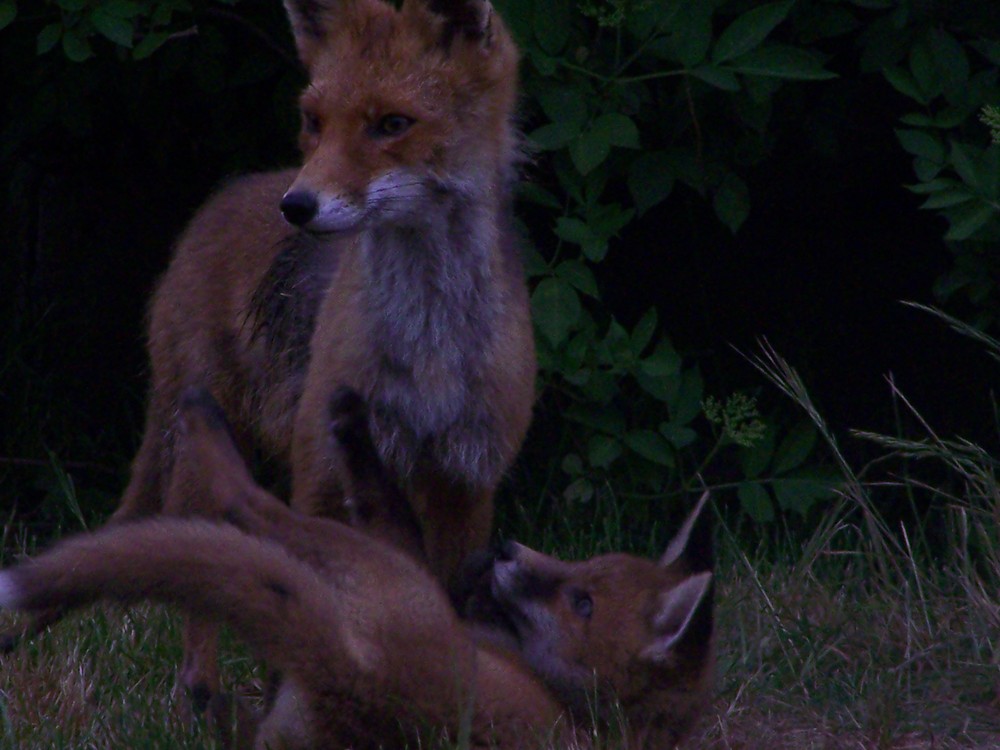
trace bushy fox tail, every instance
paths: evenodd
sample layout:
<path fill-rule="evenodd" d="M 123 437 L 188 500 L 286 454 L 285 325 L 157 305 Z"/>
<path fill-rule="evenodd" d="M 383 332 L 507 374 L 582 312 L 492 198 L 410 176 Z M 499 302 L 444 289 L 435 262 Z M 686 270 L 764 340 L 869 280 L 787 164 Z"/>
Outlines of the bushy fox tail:
<path fill-rule="evenodd" d="M 257 655 L 277 669 L 323 682 L 323 675 L 313 674 L 325 664 L 351 663 L 352 637 L 342 631 L 344 620 L 334 591 L 310 566 L 292 557 L 278 545 L 243 533 L 227 525 L 202 520 L 158 519 L 131 523 L 68 539 L 31 561 L 0 572 L 0 607 L 27 611 L 79 607 L 104 598 L 124 603 L 151 600 L 174 604 L 191 613 L 229 624 Z"/>

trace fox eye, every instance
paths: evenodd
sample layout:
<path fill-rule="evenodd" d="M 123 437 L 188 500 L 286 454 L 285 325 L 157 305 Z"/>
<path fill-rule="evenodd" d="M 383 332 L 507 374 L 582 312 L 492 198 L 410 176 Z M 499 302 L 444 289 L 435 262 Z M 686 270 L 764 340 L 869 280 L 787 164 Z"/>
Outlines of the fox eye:
<path fill-rule="evenodd" d="M 399 114 L 389 114 L 382 117 L 372 125 L 371 130 L 374 135 L 380 137 L 396 137 L 401 135 L 413 125 L 415 121 L 414 118 Z"/>
<path fill-rule="evenodd" d="M 571 598 L 572 606 L 575 613 L 583 619 L 588 619 L 592 616 L 593 610 L 593 601 L 590 595 L 586 592 L 577 590 L 571 593 Z"/>
<path fill-rule="evenodd" d="M 315 112 L 304 110 L 302 113 L 303 130 L 310 135 L 315 135 L 320 132 L 322 125 L 320 118 Z"/>

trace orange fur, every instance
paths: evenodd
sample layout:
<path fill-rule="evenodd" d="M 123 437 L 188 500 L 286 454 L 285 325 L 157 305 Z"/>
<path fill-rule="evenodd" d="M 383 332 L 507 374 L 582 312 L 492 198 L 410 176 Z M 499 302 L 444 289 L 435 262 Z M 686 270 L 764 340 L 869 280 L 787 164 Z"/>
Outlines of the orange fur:
<path fill-rule="evenodd" d="M 172 497 L 193 511 L 230 521 L 164 519 L 125 524 L 68 540 L 31 562 L 0 573 L 0 605 L 25 610 L 77 606 L 105 597 L 126 601 L 153 599 L 175 603 L 198 618 L 228 623 L 268 664 L 282 672 L 281 684 L 262 721 L 237 733 L 245 747 L 299 749 L 400 747 L 468 734 L 472 748 L 584 747 L 618 721 L 609 706 L 619 705 L 627 723 L 625 741 L 630 748 L 668 749 L 684 736 L 707 696 L 712 665 L 711 575 L 691 546 L 701 503 L 658 563 L 624 555 L 608 555 L 577 563 L 564 563 L 518 545 L 509 545 L 486 573 L 479 593 L 513 629 L 514 640 L 480 636 L 500 626 L 489 621 L 476 631 L 460 622 L 440 585 L 412 557 L 339 522 L 301 515 L 254 484 L 210 402 L 189 400 L 182 406 Z M 395 489 L 375 470 L 361 475 L 372 491 Z"/>
<path fill-rule="evenodd" d="M 486 543 L 491 531 L 494 491 L 525 435 L 534 398 L 535 358 L 523 273 L 508 218 L 517 140 L 512 124 L 517 84 L 517 52 L 505 27 L 486 1 L 444 2 L 408 0 L 399 11 L 381 0 L 289 0 L 286 4 L 310 84 L 302 95 L 304 163 L 299 170 L 244 177 L 207 202 L 185 233 L 152 302 L 149 344 L 153 373 L 145 434 L 116 518 L 122 520 L 160 511 L 170 475 L 170 419 L 182 389 L 194 385 L 209 389 L 234 424 L 243 444 L 253 441 L 292 465 L 292 504 L 303 511 L 346 518 L 343 502 L 351 480 L 338 456 L 328 451 L 323 413 L 331 391 L 346 384 L 363 393 L 377 411 L 374 430 L 379 453 L 411 501 L 428 565 L 446 581 L 469 551 Z"/>
<path fill-rule="evenodd" d="M 292 469 L 292 506 L 307 513 L 349 519 L 351 473 L 327 438 L 326 403 L 334 389 L 347 385 L 363 393 L 375 410 L 373 431 L 379 454 L 410 503 L 413 524 L 383 523 L 379 513 L 366 525 L 370 533 L 419 554 L 441 581 L 449 581 L 468 552 L 486 545 L 491 534 L 494 492 L 528 430 L 534 398 L 535 357 L 526 287 L 509 216 L 517 146 L 512 120 L 517 88 L 517 51 L 503 23 L 485 0 L 407 0 L 399 11 L 383 0 L 286 0 L 295 40 L 311 81 L 301 97 L 303 165 L 297 170 L 253 175 L 234 181 L 206 203 L 186 230 L 152 301 L 149 336 L 152 377 L 144 436 L 115 520 L 121 521 L 162 512 L 171 477 L 173 413 L 184 388 L 206 388 L 223 407 L 245 448 L 255 444 Z M 181 682 L 191 690 L 215 692 L 212 629 L 197 625 L 187 642 Z"/>

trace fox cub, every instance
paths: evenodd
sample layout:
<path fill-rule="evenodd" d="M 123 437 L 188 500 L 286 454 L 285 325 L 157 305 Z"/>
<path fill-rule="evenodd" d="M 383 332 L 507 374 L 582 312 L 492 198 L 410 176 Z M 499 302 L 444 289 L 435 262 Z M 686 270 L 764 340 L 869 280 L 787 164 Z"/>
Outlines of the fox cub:
<path fill-rule="evenodd" d="M 328 451 L 326 404 L 336 386 L 350 386 L 371 404 L 371 434 L 381 462 L 408 497 L 417 541 L 433 573 L 446 582 L 469 551 L 486 545 L 491 532 L 494 490 L 517 452 L 529 424 L 534 398 L 535 355 L 523 270 L 509 216 L 518 142 L 512 120 L 516 101 L 518 53 L 508 31 L 487 0 L 406 0 L 399 10 L 384 0 L 285 0 L 294 38 L 310 81 L 301 98 L 303 164 L 299 170 L 247 176 L 224 188 L 202 208 L 182 237 L 152 301 L 149 334 L 152 379 L 144 436 L 116 517 L 123 520 L 161 511 L 169 477 L 173 417 L 181 391 L 195 385 L 209 390 L 233 424 L 242 448 L 254 443 L 291 466 L 293 507 L 304 512 L 348 518 L 343 501 L 351 480 L 341 455 Z"/>
<path fill-rule="evenodd" d="M 238 747 L 294 749 L 420 747 L 444 738 L 467 738 L 475 748 L 585 747 L 609 731 L 624 732 L 623 748 L 671 749 L 686 733 L 707 697 L 712 666 L 712 582 L 710 545 L 700 502 L 657 563 L 618 553 L 575 563 L 561 562 L 520 545 L 508 544 L 483 572 L 471 596 L 482 616 L 476 629 L 461 622 L 440 584 L 408 554 L 337 521 L 301 515 L 255 485 L 231 440 L 222 415 L 207 397 L 184 399 L 178 422 L 170 499 L 207 518 L 160 518 L 119 525 L 67 540 L 36 559 L 0 573 L 0 606 L 21 610 L 79 607 L 102 597 L 127 602 L 149 599 L 169 602 L 203 618 L 229 624 L 282 677 L 259 720 L 244 708 L 238 734 L 230 738 Z M 382 508 L 406 501 L 383 473 L 360 400 L 339 393 L 329 411 L 334 438 L 358 468 L 359 503 L 378 502 Z M 218 695 L 212 709 L 225 727 L 234 705 Z"/>

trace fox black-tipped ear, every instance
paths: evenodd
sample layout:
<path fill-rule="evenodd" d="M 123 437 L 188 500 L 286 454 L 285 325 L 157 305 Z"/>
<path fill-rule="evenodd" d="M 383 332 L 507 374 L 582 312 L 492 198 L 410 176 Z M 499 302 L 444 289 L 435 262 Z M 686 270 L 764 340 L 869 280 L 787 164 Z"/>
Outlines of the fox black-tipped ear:
<path fill-rule="evenodd" d="M 668 660 L 676 647 L 684 640 L 689 631 L 701 641 L 711 638 L 711 621 L 712 573 L 706 571 L 689 577 L 673 588 L 663 593 L 653 623 L 654 639 L 642 650 L 642 656 L 647 659 L 660 662 Z"/>
<path fill-rule="evenodd" d="M 445 31 L 441 41 L 443 46 L 448 47 L 455 37 L 460 34 L 468 39 L 489 45 L 493 12 L 492 4 L 486 0 L 426 0 L 430 10 L 446 19 Z"/>
<path fill-rule="evenodd" d="M 301 61 L 308 67 L 315 47 L 325 41 L 332 17 L 343 4 L 343 0 L 285 0 L 284 5 L 289 18 L 297 50 Z"/>
<path fill-rule="evenodd" d="M 711 515 L 705 511 L 710 495 L 706 490 L 671 541 L 660 561 L 661 567 L 677 567 L 687 572 L 711 571 L 714 567 L 714 553 L 713 548 Z"/>

